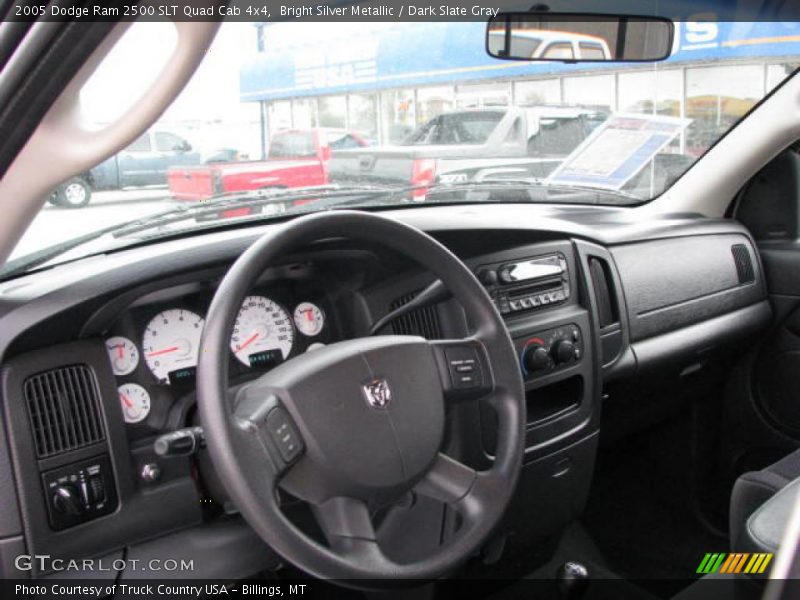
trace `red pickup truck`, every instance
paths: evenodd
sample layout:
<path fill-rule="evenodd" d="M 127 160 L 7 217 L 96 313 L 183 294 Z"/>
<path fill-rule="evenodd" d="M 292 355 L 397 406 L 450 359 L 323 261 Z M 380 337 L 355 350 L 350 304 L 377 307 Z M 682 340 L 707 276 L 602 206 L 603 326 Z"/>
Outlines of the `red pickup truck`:
<path fill-rule="evenodd" d="M 328 184 L 328 163 L 333 149 L 357 148 L 367 146 L 367 141 L 357 133 L 341 129 L 325 128 L 281 130 L 271 138 L 267 160 L 208 164 L 191 167 L 177 167 L 167 170 L 167 181 L 172 197 L 183 200 L 202 200 L 221 193 L 271 188 L 286 188 Z"/>

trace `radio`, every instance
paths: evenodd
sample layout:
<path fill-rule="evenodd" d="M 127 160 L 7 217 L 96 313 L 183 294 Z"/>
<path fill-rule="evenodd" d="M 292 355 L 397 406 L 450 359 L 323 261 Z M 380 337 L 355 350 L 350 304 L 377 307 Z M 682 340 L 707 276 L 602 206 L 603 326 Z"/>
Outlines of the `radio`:
<path fill-rule="evenodd" d="M 507 315 L 563 303 L 569 299 L 570 289 L 566 259 L 562 253 L 553 253 L 516 262 L 502 263 L 480 267 L 477 272 L 478 279 L 483 283 L 501 314 Z"/>

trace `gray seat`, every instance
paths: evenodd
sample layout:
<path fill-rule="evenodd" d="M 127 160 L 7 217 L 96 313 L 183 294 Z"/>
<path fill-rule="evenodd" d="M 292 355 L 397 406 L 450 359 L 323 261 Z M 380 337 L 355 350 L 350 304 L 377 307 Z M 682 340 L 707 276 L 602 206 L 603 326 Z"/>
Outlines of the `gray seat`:
<path fill-rule="evenodd" d="M 740 476 L 735 483 L 732 491 L 730 505 L 730 538 L 731 549 L 737 551 L 743 550 L 742 545 L 749 542 L 744 536 L 748 520 L 758 508 L 800 476 L 800 450 L 797 450 L 775 463 L 759 471 L 747 472 Z"/>
<path fill-rule="evenodd" d="M 760 553 L 776 553 L 779 547 L 791 517 L 800 489 L 800 478 L 797 478 L 779 491 L 771 498 L 757 509 L 748 519 L 744 530 L 741 535 L 741 543 L 745 551 Z"/>
<path fill-rule="evenodd" d="M 800 449 L 763 470 L 742 474 L 735 483 L 730 500 L 730 549 L 735 552 L 766 553 L 776 553 L 797 495 L 800 491 Z M 713 573 L 703 577 L 672 598 L 672 600 L 759 600 L 763 594 L 763 580 L 766 575 L 749 575 L 722 573 Z"/>

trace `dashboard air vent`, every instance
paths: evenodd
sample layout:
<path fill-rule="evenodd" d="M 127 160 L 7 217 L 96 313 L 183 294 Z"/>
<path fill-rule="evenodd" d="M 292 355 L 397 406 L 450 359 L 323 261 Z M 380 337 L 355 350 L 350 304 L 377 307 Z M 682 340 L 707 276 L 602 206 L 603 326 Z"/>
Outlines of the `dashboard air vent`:
<path fill-rule="evenodd" d="M 23 385 L 24 396 L 33 435 L 37 456 L 43 458 L 57 455 L 101 441 L 105 438 L 97 388 L 93 374 L 86 365 L 72 365 L 40 373 L 26 379 Z"/>
<path fill-rule="evenodd" d="M 597 304 L 599 323 L 601 329 L 602 329 L 619 322 L 619 313 L 613 286 L 613 281 L 606 262 L 600 258 L 594 257 L 590 257 L 588 261 L 593 288 Z"/>
<path fill-rule="evenodd" d="M 392 329 L 394 334 L 401 335 L 414 335 L 423 337 L 428 340 L 443 339 L 438 313 L 436 306 L 427 306 L 398 317 L 392 322 Z M 400 297 L 391 303 L 390 310 L 394 310 L 408 303 L 416 296 L 418 292 L 414 292 Z"/>
<path fill-rule="evenodd" d="M 737 271 L 739 283 L 743 284 L 755 282 L 755 273 L 753 267 L 752 259 L 749 250 L 745 244 L 736 244 L 731 247 L 731 250 Z"/>

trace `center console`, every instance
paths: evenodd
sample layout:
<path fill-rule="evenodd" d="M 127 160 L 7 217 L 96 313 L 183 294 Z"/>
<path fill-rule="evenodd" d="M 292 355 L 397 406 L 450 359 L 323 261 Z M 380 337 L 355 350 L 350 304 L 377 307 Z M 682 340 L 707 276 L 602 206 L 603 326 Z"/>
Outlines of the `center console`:
<path fill-rule="evenodd" d="M 527 421 L 525 458 L 517 493 L 507 513 L 506 526 L 500 530 L 505 545 L 522 548 L 555 533 L 582 513 L 592 476 L 597 445 L 600 410 L 600 372 L 603 362 L 599 355 L 599 324 L 592 302 L 593 292 L 587 262 L 593 246 L 566 240 L 533 245 L 484 256 L 470 265 L 501 313 L 514 344 L 526 393 Z M 496 441 L 495 417 L 491 408 L 484 406 L 480 411 L 483 451 L 491 457 Z"/>

